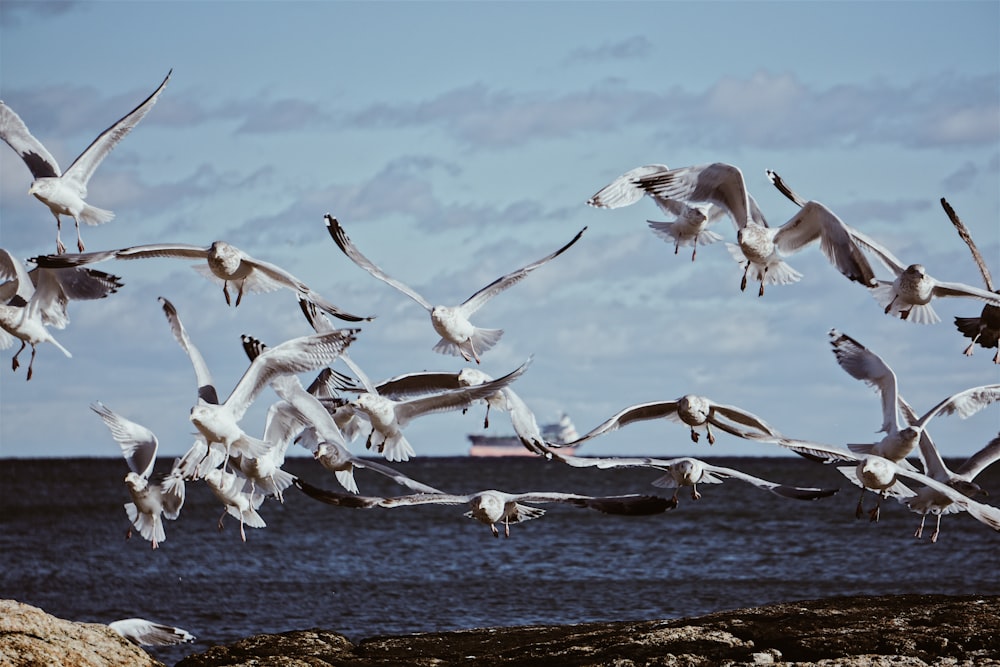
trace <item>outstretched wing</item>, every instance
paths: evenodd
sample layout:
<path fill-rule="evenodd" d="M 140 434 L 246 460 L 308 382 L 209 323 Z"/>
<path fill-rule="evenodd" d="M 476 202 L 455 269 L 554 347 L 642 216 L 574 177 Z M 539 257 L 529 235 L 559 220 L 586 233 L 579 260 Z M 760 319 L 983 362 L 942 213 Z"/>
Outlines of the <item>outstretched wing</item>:
<path fill-rule="evenodd" d="M 564 252 L 578 241 L 588 228 L 584 227 L 576 234 L 572 240 L 554 252 L 535 262 L 515 271 L 502 276 L 474 294 L 461 304 L 461 310 L 466 317 L 470 316 L 492 298 L 522 280 L 532 271 L 545 264 Z"/>
<path fill-rule="evenodd" d="M 83 151 L 66 171 L 64 176 L 75 181 L 85 188 L 92 174 L 97 167 L 111 151 L 142 119 L 149 111 L 156 102 L 159 95 L 165 87 L 171 75 L 172 69 L 155 91 L 135 108 L 103 132 Z"/>
<path fill-rule="evenodd" d="M 573 441 L 565 443 L 561 446 L 573 446 L 601 435 L 615 430 L 633 422 L 664 418 L 675 418 L 677 411 L 678 400 L 645 403 L 626 407 L 587 433 Z"/>
<path fill-rule="evenodd" d="M 0 137 L 14 149 L 24 162 L 35 179 L 49 177 L 58 177 L 61 173 L 58 163 L 42 144 L 32 135 L 20 117 L 4 103 L 0 100 Z"/>
<path fill-rule="evenodd" d="M 148 479 L 155 464 L 158 445 L 158 441 L 154 433 L 149 429 L 139 424 L 122 417 L 99 402 L 96 402 L 89 407 L 100 416 L 120 446 L 122 454 L 130 470 L 144 478 Z"/>
<path fill-rule="evenodd" d="M 328 231 L 335 242 L 345 255 L 376 278 L 388 284 L 417 302 L 429 312 L 434 307 L 421 295 L 405 284 L 391 277 L 361 253 L 348 237 L 337 219 L 330 214 L 326 214 L 325 218 Z"/>
<path fill-rule="evenodd" d="M 163 297 L 158 297 L 160 301 L 174 337 L 188 356 L 194 368 L 198 385 L 198 395 L 200 399 L 210 404 L 219 405 L 218 394 L 208 367 L 198 349 L 191 341 L 172 303 Z"/>

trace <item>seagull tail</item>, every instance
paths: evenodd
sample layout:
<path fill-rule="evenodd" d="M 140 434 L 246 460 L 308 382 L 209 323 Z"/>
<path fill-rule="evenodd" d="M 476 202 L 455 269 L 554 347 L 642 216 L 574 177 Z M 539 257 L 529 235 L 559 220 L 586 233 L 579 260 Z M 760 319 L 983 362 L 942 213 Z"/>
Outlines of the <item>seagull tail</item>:
<path fill-rule="evenodd" d="M 111 221 L 116 215 L 111 211 L 103 209 L 87 204 L 80 215 L 79 219 L 89 225 L 99 225 Z"/>

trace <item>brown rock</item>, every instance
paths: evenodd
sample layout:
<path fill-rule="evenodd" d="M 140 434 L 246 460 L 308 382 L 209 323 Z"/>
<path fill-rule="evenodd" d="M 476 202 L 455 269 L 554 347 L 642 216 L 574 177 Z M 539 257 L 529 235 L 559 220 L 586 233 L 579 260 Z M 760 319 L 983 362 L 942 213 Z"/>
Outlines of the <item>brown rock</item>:
<path fill-rule="evenodd" d="M 162 667 L 162 664 L 104 624 L 72 622 L 54 617 L 35 607 L 11 600 L 0 600 L 0 667 L 120 667 L 124 665 L 131 667 Z"/>
<path fill-rule="evenodd" d="M 367 639 L 355 645 L 340 635 L 318 630 L 258 636 L 183 659 L 176 667 L 356 667 L 486 665 L 557 667 L 613 666 L 617 667 L 743 665 L 843 666 L 848 667 L 1000 666 L 1000 596 L 908 596 L 848 597 L 771 605 L 677 620 L 480 629 L 445 633 L 428 633 Z"/>

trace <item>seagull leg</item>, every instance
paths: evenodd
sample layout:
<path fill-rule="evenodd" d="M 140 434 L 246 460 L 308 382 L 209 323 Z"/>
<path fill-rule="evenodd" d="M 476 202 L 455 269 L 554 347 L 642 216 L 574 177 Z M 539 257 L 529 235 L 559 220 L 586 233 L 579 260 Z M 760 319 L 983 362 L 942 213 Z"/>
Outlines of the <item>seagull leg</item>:
<path fill-rule="evenodd" d="M 880 505 L 882 500 L 884 496 L 880 493 L 877 497 L 876 505 L 873 509 L 869 511 L 869 517 L 871 522 L 878 522 L 880 515 Z"/>
<path fill-rule="evenodd" d="M 246 537 L 243 518 L 241 513 L 240 524 L 240 533 L 241 539 L 245 544 L 246 540 Z"/>
<path fill-rule="evenodd" d="M 862 488 L 861 492 L 856 509 L 855 515 L 856 519 L 860 519 L 864 512 L 863 506 L 863 502 L 864 496 L 866 489 Z"/>
<path fill-rule="evenodd" d="M 1000 347 L 998 347 L 998 351 L 997 352 L 994 356 L 993 361 L 994 364 L 1000 364 Z"/>
<path fill-rule="evenodd" d="M 972 356 L 974 351 L 974 347 L 979 338 L 980 338 L 981 332 L 977 332 L 968 346 L 962 353 L 966 356 Z"/>
<path fill-rule="evenodd" d="M 484 428 L 488 428 L 489 424 L 489 415 L 490 405 L 487 401 L 485 416 L 484 417 Z"/>
<path fill-rule="evenodd" d="M 905 320 L 907 320 L 909 316 L 912 309 L 912 307 L 905 310 L 901 310 L 900 313 L 900 319 Z"/>
<path fill-rule="evenodd" d="M 19 354 L 23 351 L 26 346 L 26 341 L 22 341 L 21 346 L 15 354 L 12 359 L 12 370 L 16 371 L 19 367 L 20 363 L 18 359 Z"/>
<path fill-rule="evenodd" d="M 675 255 L 677 255 L 679 251 L 679 240 L 676 240 L 675 243 Z"/>
<path fill-rule="evenodd" d="M 766 265 L 760 275 L 760 283 L 758 296 L 761 297 L 764 295 L 765 285 L 765 280 L 768 269 Z"/>
<path fill-rule="evenodd" d="M 77 246 L 80 253 L 84 252 L 85 248 L 81 235 L 80 228 L 79 220 L 74 217 L 77 239 Z"/>
<path fill-rule="evenodd" d="M 490 524 L 490 526 L 492 533 L 495 538 L 499 538 L 499 532 L 495 525 L 496 524 Z"/>
<path fill-rule="evenodd" d="M 887 314 L 889 313 L 893 305 L 898 297 L 898 294 L 893 296 L 892 300 L 887 305 L 884 310 L 884 313 Z"/>
<path fill-rule="evenodd" d="M 694 248 L 692 254 L 691 261 L 694 262 L 696 257 L 697 247 L 697 241 L 696 239 L 693 245 Z"/>
<path fill-rule="evenodd" d="M 223 286 L 223 291 L 224 295 L 227 305 L 231 305 L 231 301 L 230 296 L 228 290 L 228 281 L 224 281 Z"/>
<path fill-rule="evenodd" d="M 56 219 L 57 227 L 57 237 L 56 241 L 57 245 L 57 254 L 62 254 L 66 252 L 66 248 L 61 240 L 61 220 L 58 214 L 54 214 Z"/>
<path fill-rule="evenodd" d="M 132 527 L 130 523 L 125 535 L 125 540 L 130 540 L 132 535 Z"/>
<path fill-rule="evenodd" d="M 708 439 L 710 445 L 714 445 L 716 439 L 713 433 L 712 433 L 710 424 L 706 421 L 706 428 Z"/>
<path fill-rule="evenodd" d="M 36 351 L 36 347 L 32 344 L 31 354 L 27 371 L 26 376 L 26 382 L 32 378 L 33 368 L 33 362 L 35 357 Z"/>
<path fill-rule="evenodd" d="M 937 517 L 935 529 L 930 538 L 932 543 L 936 543 L 940 530 L 940 526 L 942 515 L 939 513 Z"/>
<path fill-rule="evenodd" d="M 218 530 L 221 531 L 223 530 L 223 520 L 227 513 L 227 510 L 224 510 L 218 521 Z"/>
<path fill-rule="evenodd" d="M 926 517 L 926 512 L 924 512 L 921 517 L 920 523 L 917 529 L 914 534 L 914 537 L 918 539 L 922 537 L 922 532 L 924 528 Z"/>
<path fill-rule="evenodd" d="M 235 302 L 235 306 L 239 307 L 244 292 L 245 282 L 245 278 L 240 281 L 239 289 L 237 295 L 236 301 Z"/>
<path fill-rule="evenodd" d="M 694 428 L 693 425 L 690 430 L 691 441 L 696 443 L 699 441 L 700 435 Z"/>
<path fill-rule="evenodd" d="M 692 489 L 691 496 L 692 500 L 698 500 L 702 497 L 701 495 L 697 490 L 696 484 L 692 484 Z"/>
<path fill-rule="evenodd" d="M 741 282 L 741 288 L 740 286 L 741 291 L 745 291 L 747 285 L 748 279 L 748 274 L 751 264 L 752 263 L 748 260 L 746 264 L 743 276 Z"/>
<path fill-rule="evenodd" d="M 505 525 L 504 532 L 505 538 L 509 538 L 510 533 L 509 524 L 509 518 L 505 517 L 504 520 L 504 527 Z"/>

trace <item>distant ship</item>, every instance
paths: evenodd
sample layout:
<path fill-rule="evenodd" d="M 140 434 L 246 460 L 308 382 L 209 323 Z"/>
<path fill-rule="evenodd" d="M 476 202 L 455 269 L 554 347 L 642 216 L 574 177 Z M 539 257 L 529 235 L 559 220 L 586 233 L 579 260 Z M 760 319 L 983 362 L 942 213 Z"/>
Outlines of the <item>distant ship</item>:
<path fill-rule="evenodd" d="M 468 439 L 472 442 L 469 452 L 469 456 L 480 457 L 517 456 L 536 456 L 536 454 L 527 449 L 516 435 L 504 435 L 498 436 L 479 434 L 468 434 Z M 542 425 L 541 430 L 542 436 L 545 441 L 555 444 L 563 444 L 577 439 L 579 435 L 573 423 L 564 412 L 558 422 Z M 559 449 L 560 453 L 571 455 L 575 453 L 576 447 L 564 447 Z"/>

